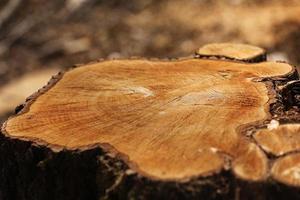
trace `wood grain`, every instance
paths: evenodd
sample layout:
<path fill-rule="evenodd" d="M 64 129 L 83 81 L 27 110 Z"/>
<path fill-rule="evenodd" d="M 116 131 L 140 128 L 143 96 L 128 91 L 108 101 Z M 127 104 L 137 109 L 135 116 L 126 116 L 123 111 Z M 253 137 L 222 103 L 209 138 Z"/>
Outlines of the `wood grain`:
<path fill-rule="evenodd" d="M 82 65 L 53 77 L 48 84 L 26 99 L 25 103 L 17 107 L 15 116 L 11 117 L 2 127 L 0 137 L 0 199 L 14 200 L 91 199 L 288 199 L 300 199 L 300 136 L 300 85 L 299 76 L 295 68 L 287 63 L 277 62 L 266 62 L 266 53 L 260 48 L 246 45 L 222 43 L 203 46 L 193 57 L 169 60 L 157 60 L 135 59 L 98 61 L 93 63 Z"/>
<path fill-rule="evenodd" d="M 231 43 L 211 43 L 213 44 L 209 44 L 205 45 L 199 49 L 196 53 L 200 58 L 210 58 L 214 57 L 218 59 L 225 59 L 241 61 L 250 62 L 259 62 L 266 61 L 266 51 L 263 49 L 259 47 L 254 46 L 245 44 Z"/>
<path fill-rule="evenodd" d="M 122 60 L 106 61 L 77 68 L 73 70 L 66 72 L 59 82 L 46 92 L 38 97 L 30 106 L 27 111 L 9 120 L 4 127 L 7 136 L 24 140 L 30 140 L 49 147 L 57 146 L 67 149 L 87 149 L 97 145 L 107 149 L 112 153 L 120 153 L 129 165 L 143 175 L 158 179 L 186 180 L 192 177 L 202 176 L 217 173 L 226 166 L 226 160 L 223 154 L 228 155 L 233 163 L 232 167 L 235 174 L 241 178 L 248 180 L 264 180 L 267 175 L 267 160 L 263 152 L 254 144 L 245 137 L 245 131 L 240 127 L 256 122 L 266 120 L 269 116 L 269 90 L 264 82 L 258 81 L 265 77 L 284 76 L 292 72 L 293 68 L 289 64 L 267 62 L 252 64 L 196 59 L 187 59 L 174 61 Z"/>

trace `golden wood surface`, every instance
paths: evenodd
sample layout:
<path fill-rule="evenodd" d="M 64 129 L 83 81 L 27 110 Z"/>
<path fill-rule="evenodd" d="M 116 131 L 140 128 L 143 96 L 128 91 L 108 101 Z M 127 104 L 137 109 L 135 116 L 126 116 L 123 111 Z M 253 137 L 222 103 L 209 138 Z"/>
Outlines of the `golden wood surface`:
<path fill-rule="evenodd" d="M 87 149 L 98 145 L 113 154 L 120 154 L 123 160 L 131 167 L 143 175 L 157 179 L 170 180 L 184 180 L 194 177 L 216 173 L 224 168 L 230 168 L 240 178 L 254 181 L 263 180 L 268 176 L 268 160 L 261 148 L 246 137 L 245 126 L 265 120 L 270 117 L 269 106 L 273 90 L 260 80 L 265 77 L 285 76 L 293 70 L 291 66 L 283 63 L 265 62 L 254 64 L 198 59 L 186 59 L 171 61 L 152 61 L 140 59 L 141 60 L 117 60 L 105 61 L 76 68 L 65 73 L 61 79 L 47 91 L 39 96 L 28 108 L 28 110 L 8 120 L 4 128 L 6 135 L 10 137 L 33 141 L 39 144 L 54 148 L 58 146 L 67 149 Z"/>

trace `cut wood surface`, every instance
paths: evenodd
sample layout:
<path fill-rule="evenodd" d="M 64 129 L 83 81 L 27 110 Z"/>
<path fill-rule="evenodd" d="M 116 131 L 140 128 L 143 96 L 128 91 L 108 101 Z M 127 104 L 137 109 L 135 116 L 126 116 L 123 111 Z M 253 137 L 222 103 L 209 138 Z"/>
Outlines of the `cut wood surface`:
<path fill-rule="evenodd" d="M 209 173 L 220 170 L 224 165 L 224 159 L 219 155 L 218 151 L 224 152 L 241 159 L 245 152 L 257 147 L 248 147 L 248 142 L 243 139 L 237 128 L 242 125 L 257 121 L 266 119 L 268 115 L 268 90 L 264 83 L 252 81 L 256 78 L 284 75 L 292 71 L 291 65 L 279 63 L 269 63 L 253 65 L 249 65 L 219 61 L 191 59 L 179 61 L 168 62 L 139 60 L 121 60 L 107 61 L 78 68 L 64 74 L 63 78 L 47 92 L 39 97 L 30 107 L 29 111 L 8 121 L 5 128 L 8 135 L 12 137 L 19 137 L 30 140 L 42 141 L 48 146 L 54 145 L 69 149 L 91 148 L 95 144 L 108 144 L 113 149 L 128 157 L 128 163 L 134 163 L 142 173 L 163 179 L 180 179 Z M 253 154 L 253 161 L 257 162 L 256 166 L 245 174 L 245 166 L 236 166 L 236 173 L 248 179 L 262 179 L 266 173 L 266 163 L 261 151 L 257 148 Z"/>
<path fill-rule="evenodd" d="M 200 48 L 196 53 L 200 58 L 209 58 L 214 57 L 218 59 L 226 59 L 242 61 L 251 62 L 261 62 L 266 60 L 266 53 L 264 49 L 255 46 L 243 44 L 223 43 L 214 43 L 212 44 L 208 44 Z"/>
<path fill-rule="evenodd" d="M 289 195 L 298 195 L 300 184 L 300 158 L 297 153 L 300 147 L 299 124 L 299 112 L 296 105 L 289 105 L 287 110 L 285 99 L 281 90 L 286 83 L 298 80 L 298 75 L 294 67 L 286 63 L 272 62 L 249 63 L 224 60 L 200 59 L 196 57 L 167 61 L 139 59 L 102 61 L 81 66 L 54 77 L 47 86 L 29 98 L 21 112 L 7 121 L 2 127 L 3 143 L 9 146 L 11 153 L 5 150 L 5 145 L 0 149 L 0 153 L 6 155 L 1 161 L 19 162 L 25 156 L 27 165 L 37 167 L 40 174 L 46 173 L 47 166 L 70 168 L 72 173 L 77 174 L 91 173 L 91 177 L 61 187 L 70 189 L 72 186 L 80 188 L 80 181 L 86 181 L 93 186 L 93 191 L 97 197 L 110 198 L 163 198 L 167 196 L 177 198 L 237 198 L 246 195 L 249 199 L 254 194 L 264 198 L 268 195 L 281 195 L 285 188 L 296 187 Z M 68 162 L 76 157 L 75 165 L 100 166 L 98 170 L 85 172 L 88 167 L 83 167 L 83 172 L 78 172 Z M 39 158 L 35 158 L 33 154 L 24 153 L 24 149 L 34 147 L 43 152 L 47 149 L 47 154 L 39 154 Z M 67 157 L 59 162 L 52 158 L 62 153 Z M 31 179 L 42 184 L 45 177 L 41 180 L 32 175 Z M 76 162 L 83 158 L 88 160 L 85 164 Z M 265 189 L 250 190 L 264 184 Z M 6 181 L 12 184 L 6 175 L 2 174 Z M 3 184 L 0 189 L 9 193 Z M 193 187 L 193 193 L 188 192 L 188 187 Z M 9 171 L 3 163 L 1 168 Z M 23 143 L 27 144 L 26 148 L 20 147 Z M 66 198 L 62 192 L 59 197 Z M 107 156 L 105 162 L 101 156 Z M 29 192 L 23 187 L 22 192 Z M 17 156 L 11 155 L 19 151 Z M 91 155 L 86 153 L 96 151 Z M 120 167 L 114 165 L 120 162 Z M 43 186 L 33 185 L 38 188 Z"/>

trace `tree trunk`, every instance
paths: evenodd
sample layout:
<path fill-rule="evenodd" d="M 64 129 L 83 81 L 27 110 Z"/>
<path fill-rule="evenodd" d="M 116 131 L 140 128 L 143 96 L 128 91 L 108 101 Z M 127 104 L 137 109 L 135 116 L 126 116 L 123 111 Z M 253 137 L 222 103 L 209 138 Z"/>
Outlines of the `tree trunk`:
<path fill-rule="evenodd" d="M 174 60 L 154 60 L 138 59 L 101 61 L 77 67 L 52 78 L 47 85 L 27 99 L 25 104 L 16 108 L 17 114 L 9 119 L 3 126 L 0 138 L 0 199 L 119 199 L 275 199 L 300 198 L 300 142 L 299 79 L 296 69 L 289 64 L 278 62 L 266 62 L 265 50 L 247 45 L 221 44 L 206 45 L 199 50 L 193 58 L 185 58 Z"/>

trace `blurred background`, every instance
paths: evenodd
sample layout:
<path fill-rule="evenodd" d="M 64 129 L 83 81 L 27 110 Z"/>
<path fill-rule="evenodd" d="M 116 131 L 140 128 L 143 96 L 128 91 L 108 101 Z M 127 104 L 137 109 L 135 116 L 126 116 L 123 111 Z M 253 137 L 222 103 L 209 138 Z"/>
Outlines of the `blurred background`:
<path fill-rule="evenodd" d="M 300 67 L 300 0 L 157 0 L 0 0 L 0 123 L 4 121 L 14 110 L 17 105 L 23 103 L 26 97 L 47 83 L 52 75 L 75 64 L 88 62 L 101 58 L 119 58 L 135 56 L 164 58 L 169 57 L 180 57 L 190 55 L 199 47 L 207 43 L 216 42 L 230 42 L 247 43 L 268 49 L 270 60 L 284 60 Z"/>

